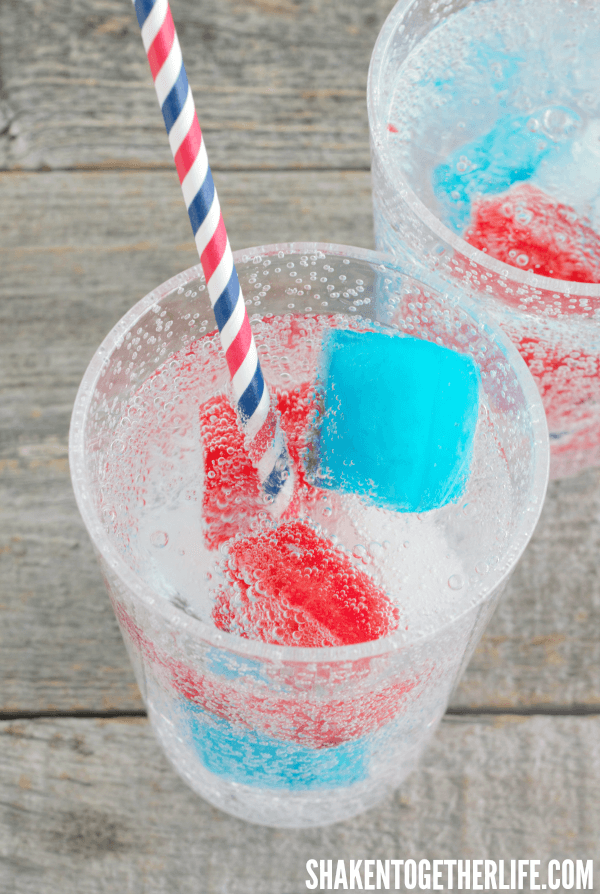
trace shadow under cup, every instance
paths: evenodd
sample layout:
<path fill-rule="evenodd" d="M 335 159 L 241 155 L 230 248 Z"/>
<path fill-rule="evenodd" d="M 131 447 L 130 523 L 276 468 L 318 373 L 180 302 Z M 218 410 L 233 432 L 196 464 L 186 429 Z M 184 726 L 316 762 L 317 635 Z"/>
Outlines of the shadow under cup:
<path fill-rule="evenodd" d="M 534 129 L 547 144 L 560 148 L 566 107 L 582 122 L 600 118 L 597 61 L 600 8 L 594 0 L 574 4 L 567 0 L 473 0 L 400 0 L 389 14 L 374 48 L 367 83 L 376 246 L 409 264 L 422 265 L 465 290 L 496 320 L 526 360 L 540 391 L 547 416 L 551 448 L 550 478 L 565 477 L 600 463 L 600 283 L 567 281 L 539 275 L 516 265 L 528 265 L 528 256 L 513 250 L 516 267 L 494 258 L 460 238 L 462 223 L 451 220 L 434 187 L 433 172 L 451 159 L 456 168 L 453 175 L 461 190 L 459 171 L 469 174 L 473 162 L 466 146 L 485 146 L 503 166 L 502 145 L 482 142 L 504 122 L 523 119 L 523 127 Z M 591 148 L 588 170 L 599 182 L 600 150 Z M 537 148 L 524 138 L 520 151 L 536 154 Z M 532 158 L 519 158 L 514 164 L 533 165 Z M 511 174 L 519 183 L 526 173 Z"/>
<path fill-rule="evenodd" d="M 470 475 L 460 500 L 419 515 L 371 509 L 360 496 L 316 494 L 308 514 L 342 559 L 372 576 L 386 572 L 390 596 L 398 602 L 401 624 L 391 636 L 358 645 L 312 648 L 272 645 L 224 632 L 211 624 L 211 588 L 219 579 L 229 546 L 212 547 L 207 533 L 215 520 L 202 485 L 199 410 L 219 394 L 228 395 L 228 377 L 200 268 L 186 270 L 141 300 L 109 333 L 86 372 L 76 400 L 70 433 L 70 462 L 76 498 L 96 552 L 154 732 L 175 769 L 191 788 L 217 807 L 252 822 L 285 827 L 320 825 L 351 817 L 378 802 L 410 773 L 445 711 L 450 696 L 539 517 L 547 483 L 548 443 L 543 409 L 532 377 L 510 341 L 452 288 L 443 294 L 403 273 L 384 255 L 344 246 L 304 243 L 258 247 L 234 253 L 266 380 L 273 396 L 294 387 L 289 371 L 297 347 L 306 381 L 314 376 L 320 341 L 292 343 L 283 351 L 264 349 L 273 321 L 301 341 L 312 326 L 376 326 L 433 341 L 473 357 L 481 373 L 480 399 Z M 174 512 L 171 541 L 147 521 L 148 514 L 166 507 L 175 493 L 183 516 L 178 530 Z M 188 538 L 188 590 L 181 582 L 176 535 Z M 357 531 L 358 516 L 386 529 L 380 543 Z M 328 515 L 323 500 L 339 500 L 346 516 Z M 422 580 L 429 579 L 430 602 L 422 603 Z M 192 525 L 198 525 L 198 536 L 189 544 Z M 159 570 L 152 556 L 166 557 Z M 369 549 L 356 548 L 360 536 Z"/>

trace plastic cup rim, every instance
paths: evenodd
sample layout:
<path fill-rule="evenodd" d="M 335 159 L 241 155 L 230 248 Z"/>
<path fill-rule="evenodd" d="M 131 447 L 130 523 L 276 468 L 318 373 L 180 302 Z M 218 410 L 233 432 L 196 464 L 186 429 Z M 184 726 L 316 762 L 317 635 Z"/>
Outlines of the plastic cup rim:
<path fill-rule="evenodd" d="M 370 133 L 371 151 L 379 160 L 391 194 L 401 193 L 403 199 L 434 234 L 468 259 L 504 280 L 512 280 L 516 285 L 585 298 L 600 298 L 600 284 L 561 280 L 526 271 L 505 263 L 472 246 L 443 224 L 419 198 L 404 177 L 395 169 L 385 144 L 385 136 L 381 122 L 377 120 L 376 110 L 379 104 L 379 85 L 388 47 L 408 11 L 419 0 L 398 0 L 388 15 L 375 43 L 368 70 L 367 87 L 367 108 Z"/>
<path fill-rule="evenodd" d="M 222 631 L 186 613 L 151 588 L 127 563 L 112 544 L 92 506 L 88 494 L 88 478 L 84 454 L 84 425 L 90 400 L 105 362 L 117 343 L 141 316 L 175 289 L 203 276 L 201 265 L 197 264 L 173 276 L 140 299 L 111 329 L 94 354 L 84 374 L 75 399 L 69 434 L 69 462 L 73 489 L 78 507 L 93 545 L 130 593 L 155 614 L 160 614 L 172 627 L 184 629 L 191 638 L 249 657 L 278 662 L 311 663 L 326 663 L 357 660 L 422 645 L 429 640 L 439 636 L 494 595 L 510 575 L 528 543 L 538 521 L 544 501 L 549 476 L 549 449 L 548 432 L 542 402 L 532 376 L 517 350 L 494 322 L 467 296 L 461 296 L 460 306 L 475 320 L 483 323 L 499 342 L 517 378 L 530 412 L 532 431 L 533 474 L 530 491 L 531 502 L 528 511 L 523 513 L 511 541 L 511 563 L 507 569 L 486 573 L 464 610 L 434 630 L 407 641 L 398 633 L 366 643 L 328 647 L 281 646 L 247 639 Z M 406 270 L 390 256 L 376 251 L 333 243 L 291 242 L 250 247 L 233 252 L 236 265 L 248 257 L 272 255 L 280 251 L 290 254 L 308 254 L 317 252 L 369 262 L 423 281 L 442 294 L 449 290 L 448 284 L 419 270 Z"/>

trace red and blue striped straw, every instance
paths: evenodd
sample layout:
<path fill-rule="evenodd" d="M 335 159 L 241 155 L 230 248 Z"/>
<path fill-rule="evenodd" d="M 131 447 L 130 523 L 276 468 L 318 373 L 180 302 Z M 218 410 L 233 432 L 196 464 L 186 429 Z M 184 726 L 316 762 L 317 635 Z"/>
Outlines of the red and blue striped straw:
<path fill-rule="evenodd" d="M 136 13 L 188 213 L 231 378 L 238 417 L 249 442 L 249 453 L 257 469 L 264 494 L 272 501 L 272 509 L 278 514 L 287 506 L 293 489 L 292 468 L 286 444 L 271 406 L 268 390 L 261 371 L 258 356 L 209 164 L 168 0 L 133 0 Z"/>

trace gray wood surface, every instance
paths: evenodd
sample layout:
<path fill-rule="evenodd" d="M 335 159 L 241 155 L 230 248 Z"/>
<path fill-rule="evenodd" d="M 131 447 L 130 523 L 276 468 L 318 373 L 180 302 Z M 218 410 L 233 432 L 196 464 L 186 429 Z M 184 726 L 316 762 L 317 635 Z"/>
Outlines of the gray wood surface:
<path fill-rule="evenodd" d="M 247 3 L 236 0 L 174 0 L 173 13 L 213 168 L 369 168 L 369 155 L 365 92 L 368 63 L 375 39 L 392 4 L 386 0 L 365 4 L 355 0 L 251 0 Z M 130 0 L 3 0 L 0 21 L 0 54 L 2 58 L 2 104 L 0 108 L 0 167 L 39 169 L 105 165 L 111 167 L 147 165 L 171 168 L 172 163 Z"/>
<path fill-rule="evenodd" d="M 159 283 L 197 260 L 130 0 L 2 0 L 0 10 L 0 580 L 0 891 L 21 894 L 116 892 L 182 894 L 298 894 L 305 889 L 305 861 L 310 858 L 598 858 L 600 774 L 598 705 L 600 700 L 599 470 L 551 485 L 540 525 L 452 701 L 452 710 L 476 712 L 472 717 L 447 717 L 421 768 L 389 802 L 358 819 L 323 830 L 285 833 L 246 825 L 218 812 L 190 793 L 170 770 L 144 719 L 132 716 L 142 705 L 91 549 L 72 496 L 67 467 L 67 428 L 78 383 L 97 344 L 130 305 Z M 233 248 L 275 241 L 315 239 L 373 246 L 365 88 L 369 53 L 392 0 L 171 0 Z M 76 717 L 76 713 L 120 712 L 119 720 Z M 514 710 L 544 715 L 515 717 Z"/>
<path fill-rule="evenodd" d="M 548 859 L 595 859 L 595 877 L 600 870 L 598 835 L 600 827 L 600 718 L 507 717 L 446 718 L 419 768 L 389 800 L 358 818 L 325 828 L 296 831 L 251 826 L 218 811 L 191 793 L 171 770 L 144 720 L 38 720 L 0 723 L 0 847 L 4 862 L 0 866 L 5 890 L 18 894 L 113 894 L 300 894 L 306 890 L 306 861 L 314 859 L 430 859 L 541 859 L 544 870 Z"/>

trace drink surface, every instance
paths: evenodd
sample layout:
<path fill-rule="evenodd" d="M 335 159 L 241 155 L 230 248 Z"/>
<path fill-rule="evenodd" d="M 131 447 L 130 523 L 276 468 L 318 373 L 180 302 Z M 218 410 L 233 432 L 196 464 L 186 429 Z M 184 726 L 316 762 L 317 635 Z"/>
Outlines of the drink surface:
<path fill-rule="evenodd" d="M 344 645 L 395 633 L 409 642 L 432 632 L 468 609 L 485 576 L 501 564 L 512 512 L 510 477 L 494 432 L 494 421 L 482 397 L 478 395 L 467 481 L 443 507 L 419 513 L 394 511 L 366 495 L 316 485 L 310 470 L 315 451 L 315 412 L 320 396 L 316 385 L 327 332 L 355 334 L 366 327 L 355 317 L 288 314 L 284 317 L 253 317 L 253 328 L 265 376 L 278 411 L 294 465 L 295 485 L 293 501 L 282 517 L 276 521 L 260 498 L 257 479 L 230 403 L 228 379 L 216 332 L 202 337 L 168 359 L 139 389 L 123 412 L 117 442 L 108 461 L 103 488 L 104 511 L 122 555 L 158 594 L 199 619 L 243 637 L 288 645 Z M 322 618 L 314 604 L 306 614 L 307 599 L 326 606 Z M 393 339 L 405 338 L 400 333 L 379 329 Z"/>
<path fill-rule="evenodd" d="M 512 266 L 557 279 L 600 283 L 600 71 L 597 60 L 600 7 L 593 3 L 574 4 L 552 0 L 493 0 L 473 4 L 439 24 L 409 55 L 397 73 L 387 123 L 388 149 L 418 196 L 441 221 L 475 247 Z"/>

